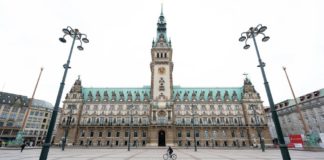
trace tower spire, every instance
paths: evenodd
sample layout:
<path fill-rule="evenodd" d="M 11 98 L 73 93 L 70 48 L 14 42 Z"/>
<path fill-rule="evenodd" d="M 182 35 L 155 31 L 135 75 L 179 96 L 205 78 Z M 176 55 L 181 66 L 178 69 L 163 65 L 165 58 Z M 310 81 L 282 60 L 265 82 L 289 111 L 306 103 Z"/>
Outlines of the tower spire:
<path fill-rule="evenodd" d="M 159 42 L 163 42 L 167 45 L 165 46 L 168 46 L 168 40 L 166 30 L 167 30 L 166 25 L 167 24 L 163 13 L 163 3 L 161 3 L 161 13 L 158 20 L 157 27 L 157 34 L 155 42 L 153 46 L 155 47 L 158 42 L 161 43 Z"/>
<path fill-rule="evenodd" d="M 161 12 L 160 16 L 163 16 L 163 2 L 161 2 Z"/>

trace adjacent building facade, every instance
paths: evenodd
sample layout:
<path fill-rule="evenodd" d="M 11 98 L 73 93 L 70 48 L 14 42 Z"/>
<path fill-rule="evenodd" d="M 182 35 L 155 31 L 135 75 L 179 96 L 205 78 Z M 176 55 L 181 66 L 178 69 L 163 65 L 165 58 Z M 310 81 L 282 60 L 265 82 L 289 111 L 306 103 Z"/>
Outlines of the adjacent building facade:
<path fill-rule="evenodd" d="M 10 141 L 16 140 L 15 139 L 18 132 L 21 128 L 23 121 L 24 118 L 28 108 L 28 97 L 26 96 L 8 93 L 4 92 L 0 92 L 0 139 L 1 145 L 5 145 Z"/>
<path fill-rule="evenodd" d="M 244 79 L 243 86 L 237 87 L 187 88 L 173 85 L 173 69 L 174 65 L 172 60 L 173 52 L 171 42 L 168 38 L 165 18 L 162 11 L 157 24 L 157 37 L 152 43 L 151 56 L 152 60 L 150 65 L 151 73 L 151 85 L 138 88 L 91 88 L 82 86 L 81 79 L 77 79 L 69 92 L 65 97 L 55 143 L 60 143 L 66 131 L 68 132 L 67 143 L 76 145 L 120 147 L 125 146 L 129 143 L 133 146 L 194 146 L 194 135 L 195 137 L 197 146 L 202 147 L 222 146 L 226 147 L 243 146 L 247 146 L 259 144 L 259 140 L 256 128 L 259 128 L 262 136 L 266 144 L 272 144 L 265 116 L 264 108 L 260 96 L 248 78 Z"/>
<path fill-rule="evenodd" d="M 25 96 L 3 92 L 0 92 L 0 141 L 5 144 L 15 140 L 18 132 L 22 129 L 23 122 L 28 110 L 28 106 L 30 99 L 26 96 Z M 23 136 L 25 141 L 30 145 L 34 145 L 42 143 L 42 142 L 46 135 L 51 116 L 53 110 L 53 106 L 48 102 L 41 100 L 33 99 L 31 107 L 26 123 L 24 130 L 24 134 Z"/>
<path fill-rule="evenodd" d="M 30 143 L 30 145 L 39 145 L 43 143 L 43 141 L 46 137 L 47 132 L 49 125 L 49 124 L 53 110 L 53 105 L 50 103 L 42 100 L 34 99 L 33 98 L 31 110 L 28 117 L 25 128 L 24 129 L 24 137 L 25 141 Z"/>
<path fill-rule="evenodd" d="M 302 113 L 304 117 L 304 120 L 309 129 L 310 133 L 315 133 L 317 134 L 324 133 L 324 89 L 321 89 L 308 93 L 297 98 L 297 102 L 299 105 Z M 277 111 L 284 136 L 287 137 L 291 134 L 293 135 L 297 134 L 301 134 L 305 135 L 304 127 L 301 120 L 300 121 L 300 116 L 297 110 L 295 101 L 293 99 L 289 99 L 279 103 L 275 105 Z M 271 118 L 271 112 L 269 108 L 265 109 L 266 114 L 267 113 L 268 117 Z M 270 130 L 274 130 L 273 127 L 270 127 Z M 269 118 L 270 123 L 273 122 Z M 274 126 L 271 124 L 269 124 L 269 126 Z M 277 134 L 272 134 L 275 136 Z M 278 137 L 273 137 L 276 138 Z"/>

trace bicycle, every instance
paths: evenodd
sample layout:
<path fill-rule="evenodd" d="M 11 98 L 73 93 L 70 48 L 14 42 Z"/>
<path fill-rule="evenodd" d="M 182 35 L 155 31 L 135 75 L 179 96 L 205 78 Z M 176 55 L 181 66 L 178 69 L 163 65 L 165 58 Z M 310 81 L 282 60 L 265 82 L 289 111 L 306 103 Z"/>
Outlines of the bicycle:
<path fill-rule="evenodd" d="M 163 159 L 166 160 L 170 159 L 175 160 L 177 159 L 177 155 L 174 153 L 173 152 L 170 156 L 169 153 L 167 153 L 163 155 Z"/>

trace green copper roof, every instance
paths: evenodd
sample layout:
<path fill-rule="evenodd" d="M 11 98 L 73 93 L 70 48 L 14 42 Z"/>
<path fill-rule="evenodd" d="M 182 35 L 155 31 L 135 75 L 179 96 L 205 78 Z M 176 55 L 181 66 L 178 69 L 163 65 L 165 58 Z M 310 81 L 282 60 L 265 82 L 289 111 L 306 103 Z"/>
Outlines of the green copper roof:
<path fill-rule="evenodd" d="M 178 99 L 182 101 L 186 99 L 190 101 L 194 98 L 194 95 L 198 101 L 202 98 L 207 101 L 211 97 L 215 101 L 219 99 L 224 102 L 227 98 L 230 101 L 234 101 L 236 98 L 239 102 L 241 99 L 242 91 L 242 87 L 230 87 L 200 88 L 183 88 L 179 86 L 174 86 L 172 99 L 174 100 Z M 123 96 L 123 101 L 127 101 L 130 97 L 133 102 L 139 97 L 139 101 L 143 101 L 146 94 L 148 100 L 151 100 L 150 93 L 150 86 L 145 86 L 141 88 L 83 88 L 82 91 L 84 98 L 85 102 L 89 101 L 92 96 L 92 101 L 96 101 L 97 98 L 99 102 L 102 102 L 106 97 L 108 101 L 111 101 L 114 94 L 115 94 L 116 99 L 114 100 L 119 101 Z"/>
<path fill-rule="evenodd" d="M 127 100 L 129 94 L 133 95 L 132 96 L 132 98 L 133 102 L 136 98 L 136 95 L 139 95 L 140 101 L 143 101 L 144 99 L 144 95 L 147 94 L 149 100 L 150 98 L 150 87 L 146 86 L 142 87 L 144 88 L 82 88 L 82 92 L 84 97 L 84 101 L 88 101 L 90 97 L 91 94 L 93 98 L 94 101 L 96 98 L 96 96 L 98 92 L 100 96 L 99 101 L 103 101 L 105 97 L 104 93 L 107 92 L 108 96 L 108 101 L 111 101 L 113 96 L 113 93 L 115 93 L 116 97 L 116 101 L 119 101 L 123 94 L 124 98 L 124 100 Z"/>
<path fill-rule="evenodd" d="M 243 91 L 242 87 L 225 87 L 205 88 L 183 88 L 178 86 L 174 86 L 173 99 L 175 99 L 178 93 L 178 95 L 180 100 L 184 100 L 186 94 L 189 101 L 191 101 L 193 97 L 194 93 L 196 95 L 196 99 L 199 100 L 201 96 L 202 97 L 207 101 L 209 96 L 213 98 L 213 100 L 216 100 L 218 91 L 219 93 L 219 97 L 223 102 L 225 99 L 225 95 L 226 91 L 228 95 L 228 100 L 232 101 L 234 97 L 232 96 L 236 94 L 237 100 L 240 101 L 241 99 L 242 91 Z"/>

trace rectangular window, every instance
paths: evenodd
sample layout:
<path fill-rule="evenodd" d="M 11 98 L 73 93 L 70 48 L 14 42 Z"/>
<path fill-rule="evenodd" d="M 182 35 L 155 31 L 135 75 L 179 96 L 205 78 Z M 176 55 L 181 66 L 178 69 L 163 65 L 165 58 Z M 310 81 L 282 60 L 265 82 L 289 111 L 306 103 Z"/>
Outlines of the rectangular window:
<path fill-rule="evenodd" d="M 135 129 L 134 133 L 134 137 L 138 137 L 138 133 Z"/>
<path fill-rule="evenodd" d="M 156 121 L 156 111 L 153 111 L 153 121 Z"/>
<path fill-rule="evenodd" d="M 180 111 L 181 109 L 181 105 L 177 105 L 175 111 Z"/>
<path fill-rule="evenodd" d="M 179 138 L 183 136 L 182 135 L 181 130 L 178 130 L 178 136 Z"/>
<path fill-rule="evenodd" d="M 116 133 L 116 137 L 119 137 L 120 136 L 120 132 L 118 130 Z"/>
<path fill-rule="evenodd" d="M 190 137 L 190 130 L 187 130 L 186 133 L 186 137 Z"/>
<path fill-rule="evenodd" d="M 196 131 L 195 136 L 198 137 L 199 137 L 199 131 Z"/>
<path fill-rule="evenodd" d="M 90 105 L 86 105 L 85 109 L 86 111 L 90 110 Z"/>
<path fill-rule="evenodd" d="M 102 105 L 101 109 L 102 111 L 106 111 L 107 110 L 106 105 Z"/>
<path fill-rule="evenodd" d="M 210 105 L 210 109 L 212 112 L 215 108 L 214 107 L 214 105 Z"/>
<path fill-rule="evenodd" d="M 18 107 L 13 107 L 11 112 L 17 112 L 18 111 Z"/>
<path fill-rule="evenodd" d="M 99 132 L 99 137 L 102 137 L 102 132 Z"/>
<path fill-rule="evenodd" d="M 142 136 L 142 137 L 146 137 L 146 131 L 141 132 L 143 133 Z"/>
<path fill-rule="evenodd" d="M 82 129 L 81 131 L 81 137 L 84 137 L 85 135 L 85 133 Z"/>
<path fill-rule="evenodd" d="M 93 137 L 94 136 L 94 132 L 92 131 L 90 131 L 90 137 Z"/>
<path fill-rule="evenodd" d="M 107 137 L 111 137 L 111 131 L 108 131 L 107 136 Z"/>
<path fill-rule="evenodd" d="M 128 137 L 129 136 L 129 132 L 127 131 L 125 131 L 125 137 Z"/>
<path fill-rule="evenodd" d="M 223 109 L 222 105 L 218 105 L 218 110 L 220 111 L 224 110 Z"/>

